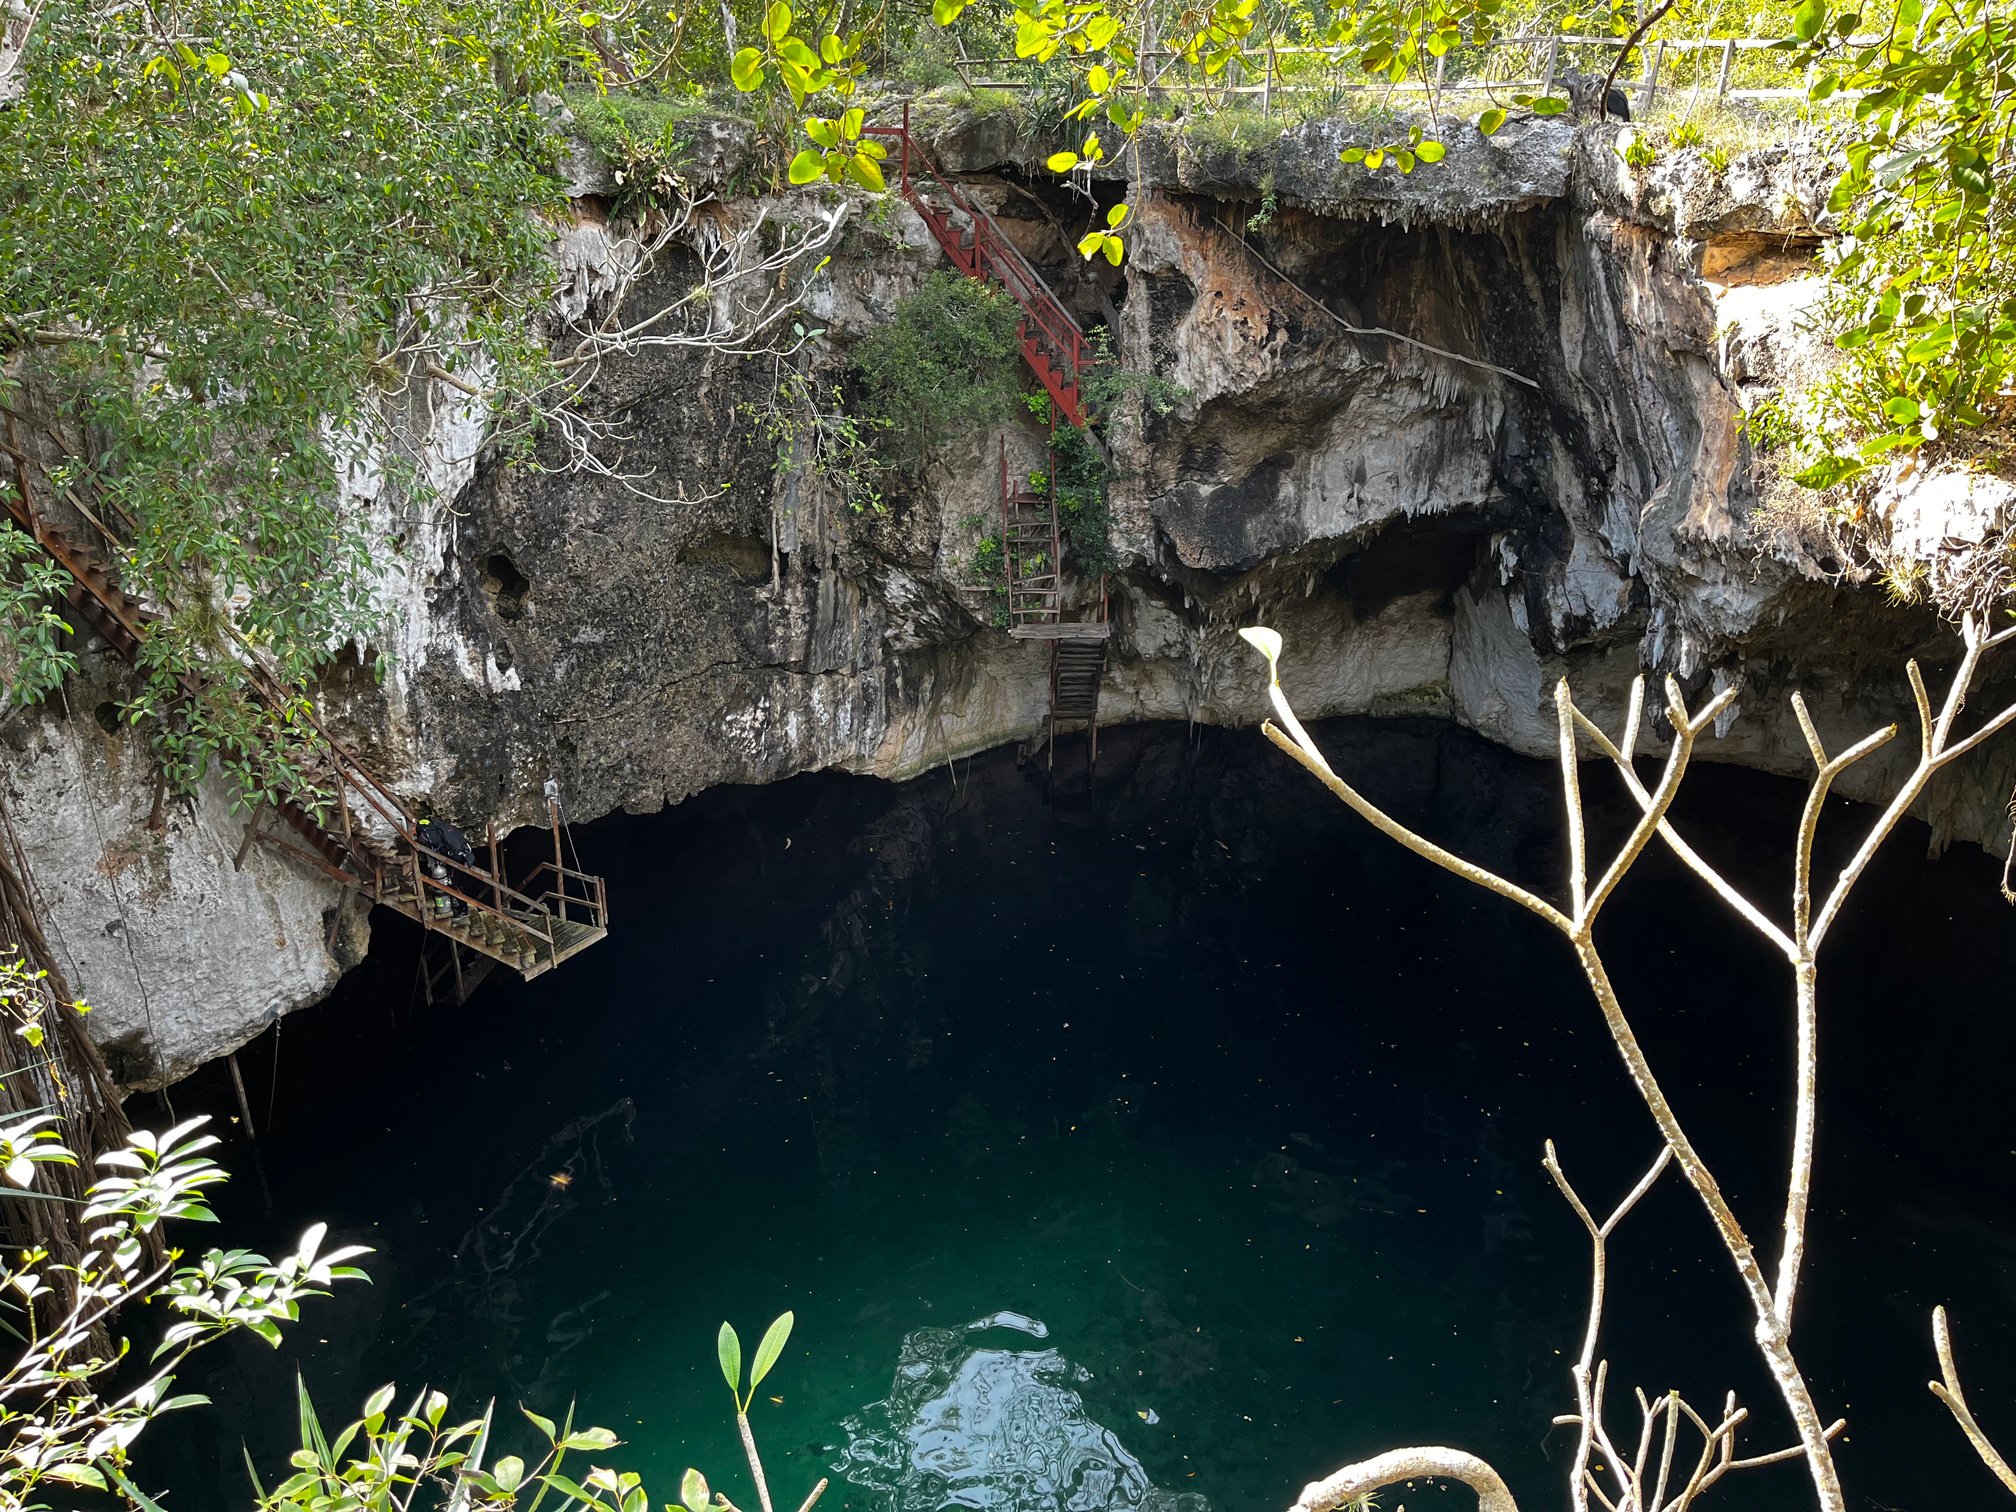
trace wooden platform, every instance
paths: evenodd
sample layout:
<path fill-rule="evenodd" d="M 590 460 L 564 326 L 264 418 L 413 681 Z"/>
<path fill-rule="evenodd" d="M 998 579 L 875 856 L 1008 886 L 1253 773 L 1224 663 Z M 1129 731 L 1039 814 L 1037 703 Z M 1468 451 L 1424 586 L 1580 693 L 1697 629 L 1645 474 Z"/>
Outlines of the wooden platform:
<path fill-rule="evenodd" d="M 548 971 L 607 936 L 607 927 L 545 913 L 519 918 L 473 909 L 460 916 L 433 911 L 425 913 L 409 891 L 380 900 L 431 931 L 511 968 L 527 980 Z"/>
<path fill-rule="evenodd" d="M 1010 638 L 1051 641 L 1076 640 L 1104 641 L 1110 638 L 1112 630 L 1111 622 L 1095 621 L 1077 621 L 1073 622 L 1027 623 L 1015 625 L 1009 632 Z"/>

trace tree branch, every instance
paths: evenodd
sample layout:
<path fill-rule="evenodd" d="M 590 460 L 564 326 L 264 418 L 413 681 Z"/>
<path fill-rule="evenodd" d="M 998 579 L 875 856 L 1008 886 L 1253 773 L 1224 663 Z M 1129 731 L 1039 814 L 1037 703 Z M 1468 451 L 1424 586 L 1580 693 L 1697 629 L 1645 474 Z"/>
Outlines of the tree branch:
<path fill-rule="evenodd" d="M 1290 1512 L 1336 1512 L 1362 1496 L 1391 1485 L 1415 1479 L 1430 1478 L 1456 1480 L 1470 1487 L 1477 1495 L 1479 1512 L 1518 1512 L 1517 1503 L 1500 1475 L 1484 1460 L 1463 1450 L 1436 1446 L 1396 1449 L 1342 1468 L 1324 1480 L 1306 1485 Z"/>
<path fill-rule="evenodd" d="M 1928 1383 L 1930 1391 L 1947 1407 L 1985 1465 L 2012 1494 L 2016 1494 L 2016 1474 L 1980 1428 L 1966 1402 L 1953 1355 L 1946 1311 L 1942 1305 L 1933 1312 L 1934 1343 L 1942 1380 Z"/>

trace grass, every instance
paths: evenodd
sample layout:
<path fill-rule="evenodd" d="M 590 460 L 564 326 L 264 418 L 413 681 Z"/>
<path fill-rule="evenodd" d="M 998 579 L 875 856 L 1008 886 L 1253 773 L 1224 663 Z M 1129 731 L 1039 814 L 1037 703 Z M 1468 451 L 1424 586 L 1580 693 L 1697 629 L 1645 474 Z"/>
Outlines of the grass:
<path fill-rule="evenodd" d="M 567 90 L 565 98 L 582 135 L 611 161 L 627 162 L 646 150 L 664 151 L 678 145 L 684 125 L 700 119 L 748 120 L 744 114 L 725 107 L 724 101 L 705 95 L 678 96 L 644 95 L 619 92 L 603 93 L 585 87 Z"/>

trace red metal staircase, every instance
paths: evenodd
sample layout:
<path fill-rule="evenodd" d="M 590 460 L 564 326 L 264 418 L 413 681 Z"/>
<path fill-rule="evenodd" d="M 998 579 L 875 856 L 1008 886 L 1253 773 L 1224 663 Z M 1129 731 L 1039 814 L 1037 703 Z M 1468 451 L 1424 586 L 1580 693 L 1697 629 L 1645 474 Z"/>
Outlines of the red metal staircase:
<path fill-rule="evenodd" d="M 1090 348 L 1082 328 L 988 212 L 944 175 L 911 136 L 907 102 L 901 126 L 869 127 L 863 135 L 890 139 L 898 145 L 900 193 L 922 218 L 955 266 L 969 277 L 999 285 L 1023 311 L 1018 333 L 1024 358 L 1067 422 L 1082 429 L 1088 423 L 1081 392 L 1081 376 L 1090 364 Z"/>
<path fill-rule="evenodd" d="M 495 963 L 508 965 L 527 978 L 540 975 L 608 934 L 604 879 L 567 867 L 561 857 L 558 807 L 549 800 L 556 853 L 514 886 L 507 883 L 491 829 L 488 866 L 468 866 L 420 842 L 416 816 L 308 714 L 321 762 L 300 789 L 253 813 L 237 857 L 239 866 L 256 839 L 442 935 L 448 962 L 429 971 L 429 989 L 452 973 L 458 999 Z M 0 477 L 0 501 L 12 526 L 28 534 L 70 577 L 67 599 L 81 621 L 131 663 L 156 615 L 122 589 L 110 567 L 37 508 L 29 477 L 39 466 L 18 444 L 10 412 L 9 440 L 0 442 L 0 456 L 12 464 Z M 269 706 L 295 701 L 253 665 L 249 686 Z M 117 538 L 72 490 L 65 502 L 117 550 Z M 185 692 L 200 692 L 201 682 L 184 675 Z"/>
<path fill-rule="evenodd" d="M 864 134 L 894 141 L 898 151 L 897 189 L 920 216 L 953 264 L 968 277 L 1000 286 L 1023 312 L 1017 333 L 1025 361 L 1052 401 L 1052 425 L 1060 417 L 1075 428 L 1088 428 L 1082 384 L 1092 353 L 1083 329 L 988 212 L 941 171 L 911 135 L 908 103 L 900 126 L 870 127 Z M 1023 758 L 1047 748 L 1052 758 L 1060 724 L 1082 722 L 1087 728 L 1090 759 L 1096 761 L 1099 693 L 1111 630 L 1105 581 L 1101 578 L 1097 618 L 1064 619 L 1063 544 L 1058 515 L 1053 454 L 1041 493 L 1011 478 L 1004 442 L 1000 460 L 1001 528 L 1010 636 L 1049 642 L 1051 653 L 1051 707 L 1047 728 Z"/>

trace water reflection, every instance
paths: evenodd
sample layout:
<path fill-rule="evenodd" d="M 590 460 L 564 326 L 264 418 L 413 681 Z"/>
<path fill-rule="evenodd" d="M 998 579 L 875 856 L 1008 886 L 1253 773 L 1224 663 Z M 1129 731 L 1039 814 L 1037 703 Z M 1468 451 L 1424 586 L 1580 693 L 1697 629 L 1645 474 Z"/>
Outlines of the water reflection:
<path fill-rule="evenodd" d="M 1076 1387 L 1092 1375 L 1056 1350 L 982 1347 L 974 1336 L 1007 1328 L 1041 1341 L 1049 1336 L 1042 1321 L 1002 1311 L 955 1329 L 925 1328 L 905 1336 L 889 1397 L 844 1422 L 847 1441 L 833 1469 L 850 1484 L 889 1493 L 889 1512 L 941 1512 L 944 1508 L 1010 1509 L 1014 1512 L 1210 1512 L 1202 1495 L 1161 1491 L 1113 1433 L 1090 1417 Z"/>

